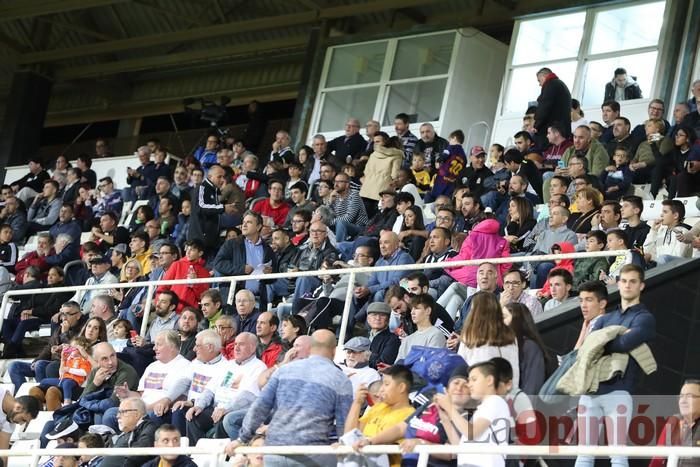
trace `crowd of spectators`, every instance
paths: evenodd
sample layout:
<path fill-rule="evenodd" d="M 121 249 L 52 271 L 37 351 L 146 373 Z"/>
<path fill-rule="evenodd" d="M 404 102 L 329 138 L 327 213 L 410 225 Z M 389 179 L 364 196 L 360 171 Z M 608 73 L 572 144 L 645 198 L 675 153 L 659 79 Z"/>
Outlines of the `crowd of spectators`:
<path fill-rule="evenodd" d="M 696 141 L 700 111 L 689 103 L 676 104 L 673 126 L 664 120 L 665 102 L 651 99 L 648 119 L 633 128 L 614 99 L 602 103 L 602 123 L 587 121 L 564 83 L 547 67 L 536 73 L 542 90 L 536 109 L 528 109 L 523 129 L 514 135 L 515 147 L 464 148 L 464 133 L 457 129 L 442 139 L 430 123 L 420 125 L 418 137 L 411 132 L 408 114 L 396 114 L 393 137 L 381 130 L 379 122 L 367 121 L 363 137 L 358 119 L 347 119 L 343 135 L 328 141 L 320 133 L 295 151 L 288 131 L 278 130 L 270 151 L 250 152 L 243 141 L 209 134 L 204 145 L 173 166 L 166 164 L 167 150 L 155 139 L 137 149 L 140 166 L 129 168 L 125 186 L 91 170 L 92 156 L 80 155 L 74 167 L 62 156 L 51 164 L 31 159 L 28 174 L 0 191 L 0 263 L 6 289 L 112 284 L 114 288 L 18 296 L 2 325 L 3 359 L 25 357 L 24 334 L 50 324 L 51 337 L 34 361 L 13 360 L 7 370 L 17 392 L 28 377 L 37 380 L 28 398 L 2 395 L 7 425 L 35 417 L 39 406 L 55 413 L 41 434 L 42 447 L 52 440 L 95 446 L 103 441 L 84 433 L 89 425 L 102 425 L 115 446 L 177 446 L 183 436 L 193 445 L 203 438 L 229 438 L 228 453 L 241 444 L 326 444 L 337 438 L 356 447 L 379 443 L 400 443 L 406 455 L 384 460 L 391 465 L 415 465 L 414 445 L 484 441 L 500 445 L 513 441 L 496 435 L 498 422 L 516 416 L 511 406 L 518 393 L 536 395 L 557 364 L 543 344 L 532 318 L 568 302 L 580 302 L 583 323 L 576 348 L 587 345 L 595 331 L 623 325 L 624 332 L 610 336 L 605 351 L 626 354 L 655 338 L 655 320 L 640 300 L 646 269 L 700 255 L 700 224 L 686 225 L 684 204 L 673 197 L 700 193 L 700 147 Z M 624 373 L 579 394 L 588 412 L 609 413 L 611 397 L 628 404 L 639 375 L 647 366 L 630 358 Z M 411 366 L 426 348 L 462 358 L 434 396 L 413 397 L 426 377 Z M 618 257 L 492 264 L 488 259 L 605 250 L 628 250 Z M 643 201 L 632 190 L 638 183 L 650 183 L 655 196 L 667 190 L 659 219 L 642 222 Z M 141 281 L 186 280 L 235 275 L 264 276 L 234 283 L 159 285 L 151 298 Z M 352 296 L 343 365 L 333 365 L 336 335 L 348 291 Z M 431 459 L 431 465 L 505 465 L 502 455 Z M 329 465 L 329 458 L 265 456 L 265 465 Z M 80 460 L 90 466 L 142 465 L 151 459 L 134 456 Z M 372 273 L 371 267 L 441 263 L 441 268 Z M 324 270 L 324 275 L 265 280 L 268 273 Z M 618 284 L 623 303 L 608 311 L 606 285 Z M 141 203 L 128 224 L 119 224 L 126 201 Z M 151 465 L 188 466 L 189 458 L 162 458 Z M 353 282 L 332 271 L 360 267 Z M 450 266 L 459 260 L 485 260 L 475 266 Z M 18 254 L 28 237 L 36 238 L 35 247 Z M 256 458 L 236 457 L 238 465 L 255 465 Z M 580 456 L 578 466 L 592 465 L 592 459 Z M 696 382 L 683 387 L 697 392 Z M 700 97 L 700 81 L 692 89 Z M 9 441 L 0 436 L 0 449 Z"/>

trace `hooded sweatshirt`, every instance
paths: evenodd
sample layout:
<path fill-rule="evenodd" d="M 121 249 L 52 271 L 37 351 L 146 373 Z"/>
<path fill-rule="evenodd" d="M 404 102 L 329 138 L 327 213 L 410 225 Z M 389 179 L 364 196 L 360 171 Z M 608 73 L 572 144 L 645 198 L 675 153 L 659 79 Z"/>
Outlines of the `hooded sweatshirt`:
<path fill-rule="evenodd" d="M 494 219 L 486 219 L 475 226 L 464 241 L 458 255 L 447 259 L 446 262 L 458 261 L 476 259 L 487 259 L 505 257 L 510 256 L 510 250 L 508 242 L 500 235 L 500 225 L 498 221 Z M 478 265 L 466 266 L 455 268 L 445 268 L 445 272 L 458 282 L 473 287 L 477 287 L 476 276 Z M 500 264 L 498 267 L 499 273 L 498 281 L 501 285 L 503 274 L 510 269 L 511 264 Z"/>

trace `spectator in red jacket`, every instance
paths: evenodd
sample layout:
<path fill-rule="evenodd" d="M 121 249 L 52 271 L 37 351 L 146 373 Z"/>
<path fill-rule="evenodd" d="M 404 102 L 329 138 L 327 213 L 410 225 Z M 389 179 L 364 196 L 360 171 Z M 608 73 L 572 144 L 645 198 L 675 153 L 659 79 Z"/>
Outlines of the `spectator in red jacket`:
<path fill-rule="evenodd" d="M 185 252 L 185 256 L 179 260 L 175 261 L 167 270 L 161 280 L 188 279 L 192 279 L 210 277 L 210 271 L 205 268 L 205 262 L 203 258 L 205 248 L 203 242 L 198 239 L 194 239 L 186 243 Z M 201 294 L 209 288 L 209 284 L 180 284 L 178 285 L 164 285 L 159 287 L 157 291 L 159 293 L 165 290 L 172 290 L 179 298 L 179 303 L 177 309 L 178 314 L 184 307 L 189 306 L 197 308 Z"/>
<path fill-rule="evenodd" d="M 269 368 L 280 362 L 284 356 L 284 349 L 280 338 L 277 331 L 279 326 L 279 320 L 275 313 L 267 312 L 262 312 L 258 318 L 256 324 L 256 334 L 259 340 L 257 351 L 258 356 L 265 364 Z"/>

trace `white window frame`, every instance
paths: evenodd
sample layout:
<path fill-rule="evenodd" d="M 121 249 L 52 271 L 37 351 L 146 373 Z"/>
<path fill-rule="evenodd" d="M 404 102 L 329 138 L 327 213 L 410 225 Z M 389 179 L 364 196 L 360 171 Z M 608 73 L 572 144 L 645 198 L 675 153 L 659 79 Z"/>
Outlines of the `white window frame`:
<path fill-rule="evenodd" d="M 326 94 L 335 91 L 357 89 L 371 87 L 379 87 L 375 106 L 371 118 L 380 122 L 382 129 L 394 128 L 390 125 L 383 125 L 383 123 L 392 86 L 397 85 L 442 79 L 446 79 L 445 89 L 441 103 L 439 121 L 431 121 L 438 129 L 440 121 L 444 120 L 448 94 L 451 87 L 457 53 L 459 46 L 459 35 L 457 30 L 452 29 L 422 34 L 409 35 L 388 39 L 384 39 L 329 47 L 326 52 L 317 98 L 314 107 L 310 136 L 319 133 L 329 135 L 342 134 L 342 127 L 335 130 L 320 131 L 321 116 L 325 103 Z M 420 77 L 397 79 L 391 80 L 391 74 L 395 60 L 399 41 L 414 38 L 449 34 L 453 34 L 453 42 L 449 65 L 446 73 Z M 362 44 L 369 47 L 378 43 L 387 43 L 386 52 L 384 62 L 379 80 L 375 82 L 350 85 L 328 87 L 327 83 L 333 51 L 343 47 L 356 46 Z M 426 123 L 422 121 L 416 124 Z"/>
<path fill-rule="evenodd" d="M 664 47 L 666 39 L 667 24 L 666 19 L 670 10 L 672 0 L 665 0 L 664 18 L 656 45 L 595 54 L 590 53 L 592 36 L 595 17 L 600 12 L 653 3 L 657 4 L 658 0 L 634 1 L 596 7 L 573 8 L 562 12 L 528 16 L 516 20 L 512 36 L 513 40 L 517 40 L 522 23 L 529 20 L 560 16 L 582 11 L 586 13 L 583 28 L 583 32 L 577 55 L 559 59 L 513 65 L 514 43 L 509 49 L 507 60 L 508 64 L 497 111 L 497 119 L 515 118 L 523 115 L 525 111 L 509 112 L 505 111 L 507 99 L 510 94 L 511 78 L 514 70 L 519 68 L 536 67 L 551 67 L 556 73 L 556 65 L 560 63 L 576 61 L 577 65 L 571 92 L 572 96 L 580 96 L 583 85 L 584 70 L 588 62 L 609 58 L 614 58 L 651 52 L 657 52 L 656 62 L 654 66 L 653 80 L 649 87 L 651 95 L 656 95 L 658 84 L 657 73 L 660 61 L 660 52 Z M 534 74 L 531 79 L 535 80 Z"/>

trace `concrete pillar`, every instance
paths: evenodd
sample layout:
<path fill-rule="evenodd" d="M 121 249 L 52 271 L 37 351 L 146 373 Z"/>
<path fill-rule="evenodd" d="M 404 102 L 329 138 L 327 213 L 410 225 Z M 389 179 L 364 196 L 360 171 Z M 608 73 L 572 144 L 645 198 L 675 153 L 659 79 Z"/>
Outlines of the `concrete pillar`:
<path fill-rule="evenodd" d="M 19 71 L 14 74 L 9 95 L 6 103 L 5 112 L 0 131 L 0 178 L 4 180 L 5 166 L 26 164 L 28 159 L 37 155 L 40 144 L 40 138 L 48 106 L 52 83 L 47 77 L 32 71 Z M 54 161 L 44 161 L 48 164 Z"/>
<path fill-rule="evenodd" d="M 295 147 L 297 147 L 305 142 L 320 81 L 329 32 L 327 21 L 323 21 L 320 27 L 313 27 L 311 31 L 306 56 L 303 67 L 299 90 L 291 126 L 290 136 Z"/>

